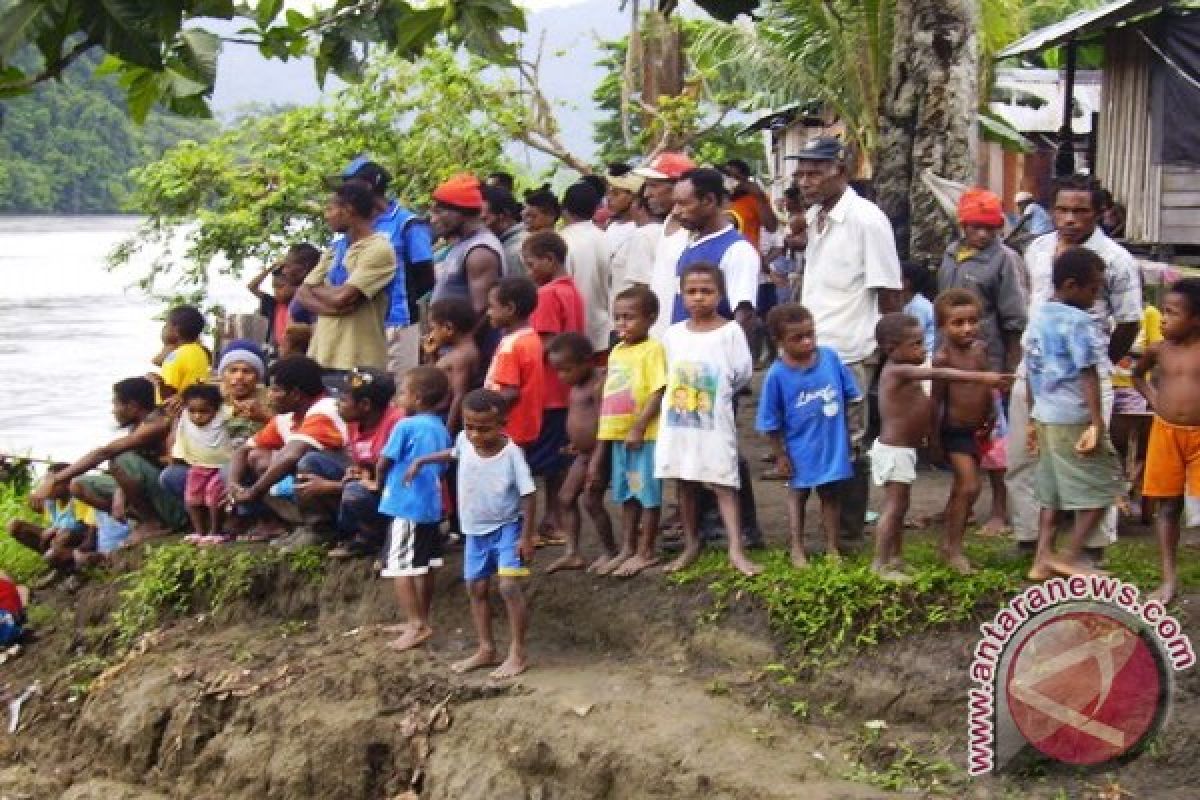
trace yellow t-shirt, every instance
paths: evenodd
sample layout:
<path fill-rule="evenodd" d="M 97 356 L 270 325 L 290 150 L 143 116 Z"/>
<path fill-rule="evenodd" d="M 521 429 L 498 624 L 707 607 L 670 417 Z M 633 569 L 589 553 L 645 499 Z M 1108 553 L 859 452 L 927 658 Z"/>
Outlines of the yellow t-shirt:
<path fill-rule="evenodd" d="M 625 439 L 650 396 L 666 386 L 666 355 L 662 344 L 653 338 L 634 345 L 618 344 L 611 350 L 603 393 L 597 437 L 601 440 L 620 441 Z M 657 438 L 658 420 L 656 415 L 647 427 L 645 439 L 649 441 Z"/>
<path fill-rule="evenodd" d="M 211 364 L 207 351 L 196 342 L 182 344 L 166 356 L 161 368 L 161 373 L 164 384 L 180 392 L 192 385 L 204 382 L 210 376 Z"/>
<path fill-rule="evenodd" d="M 46 505 L 44 515 L 48 526 L 57 528 L 75 530 L 80 524 L 93 527 L 96 525 L 95 510 L 90 506 L 77 499 L 73 499 L 66 501 L 52 500 Z"/>
<path fill-rule="evenodd" d="M 387 352 L 384 325 L 390 302 L 389 288 L 395 275 L 396 265 L 395 252 L 388 238 L 380 234 L 374 234 L 350 245 L 343 260 L 348 274 L 345 284 L 356 287 L 367 299 L 346 315 L 318 315 L 308 352 L 324 369 L 348 370 L 358 366 L 387 369 Z M 318 264 L 305 279 L 305 285 L 324 286 L 333 263 L 332 250 L 327 250 Z"/>
<path fill-rule="evenodd" d="M 1155 344 L 1163 339 L 1162 328 L 1162 314 L 1154 305 L 1146 305 L 1138 335 L 1133 344 L 1129 353 L 1115 365 L 1112 377 L 1112 384 L 1114 388 L 1133 388 L 1132 372 L 1138 358 L 1145 350 L 1147 346 Z"/>

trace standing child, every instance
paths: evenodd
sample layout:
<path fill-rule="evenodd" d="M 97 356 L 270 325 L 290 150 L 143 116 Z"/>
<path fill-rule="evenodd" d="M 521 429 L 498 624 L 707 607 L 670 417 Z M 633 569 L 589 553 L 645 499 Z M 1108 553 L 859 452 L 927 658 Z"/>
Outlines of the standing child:
<path fill-rule="evenodd" d="M 805 508 L 813 487 L 819 496 L 828 559 L 839 560 L 838 544 L 840 505 L 837 484 L 853 475 L 845 405 L 861 398 L 854 377 L 831 348 L 818 346 L 811 311 L 796 303 L 775 306 L 767 316 L 766 324 L 780 354 L 768 372 L 762 388 L 756 424 L 757 429 L 770 437 L 779 476 L 791 479 L 788 502 L 791 563 L 797 567 L 807 566 L 803 536 Z"/>
<path fill-rule="evenodd" d="M 427 314 L 430 330 L 425 341 L 425 351 L 435 359 L 435 365 L 445 373 L 449 381 L 448 404 L 445 415 L 446 426 L 451 434 L 456 434 L 462 427 L 461 405 L 466 393 L 479 386 L 482 377 L 480 373 L 480 354 L 474 338 L 478 320 L 470 300 L 458 297 L 447 297 L 430 303 Z"/>
<path fill-rule="evenodd" d="M 944 513 L 944 536 L 940 551 L 941 558 L 951 569 L 965 575 L 974 572 L 962 548 L 968 518 L 980 492 L 981 437 L 988 437 L 994 424 L 993 390 L 980 383 L 934 380 L 933 397 L 935 439 L 933 449 L 943 453 L 953 472 L 953 482 Z M 968 289 L 950 288 L 938 295 L 934 308 L 942 343 L 933 357 L 932 366 L 979 372 L 987 370 L 990 364 L 986 343 L 979 338 L 982 307 L 976 295 Z"/>
<path fill-rule="evenodd" d="M 611 447 L 613 501 L 622 505 L 622 547 L 615 564 L 610 564 L 613 574 L 624 577 L 635 575 L 658 562 L 656 546 L 662 502 L 662 481 L 655 476 L 656 443 L 667 375 L 665 350 L 662 344 L 648 335 L 659 313 L 658 297 L 646 285 L 637 285 L 618 292 L 614 304 L 613 323 L 619 341 L 610 352 L 597 433 L 601 447 Z"/>
<path fill-rule="evenodd" d="M 539 335 L 544 349 L 555 336 L 568 332 L 583 333 L 588 329 L 583 299 L 572 277 L 566 273 L 567 244 L 561 236 L 551 231 L 529 234 L 523 245 L 522 256 L 530 277 L 538 286 L 536 307 L 528 320 L 530 325 Z M 547 506 L 545 528 L 566 535 L 559 495 L 571 458 L 564 453 L 568 443 L 566 424 L 570 388 L 553 369 L 546 369 L 544 377 L 541 431 L 536 442 L 525 450 L 532 473 L 545 479 Z M 556 563 L 573 563 L 578 557 L 577 551 L 568 559 Z"/>
<path fill-rule="evenodd" d="M 738 491 L 740 486 L 736 426 L 733 404 L 734 394 L 750 382 L 754 368 L 743 328 L 718 314 L 718 306 L 725 294 L 723 272 L 712 263 L 700 262 L 685 266 L 680 276 L 680 294 L 689 319 L 671 325 L 664 338 L 668 369 L 667 395 L 672 398 L 673 408 L 665 409 L 661 417 L 655 469 L 656 477 L 677 479 L 680 511 L 685 544 L 682 554 L 666 568 L 672 573 L 694 563 L 700 552 L 696 495 L 703 484 L 708 484 L 716 496 L 717 506 L 728 537 L 728 551 L 731 564 L 745 575 L 756 575 L 762 568 L 747 557 L 743 546 Z"/>
<path fill-rule="evenodd" d="M 869 451 L 874 484 L 885 488 L 884 507 L 876 528 L 876 551 L 871 570 L 883 580 L 901 583 L 910 582 L 914 579 L 902 570 L 902 537 L 903 521 L 909 505 L 911 485 L 916 477 L 917 448 L 926 444 L 932 429 L 932 400 L 921 385 L 925 381 L 969 381 L 1004 388 L 1011 384 L 1012 377 L 995 373 L 923 366 L 927 356 L 924 345 L 924 333 L 918 320 L 904 313 L 888 313 L 876 325 L 876 338 L 886 358 L 880 374 L 879 397 L 881 432 Z"/>
<path fill-rule="evenodd" d="M 1173 283 L 1163 302 L 1162 315 L 1163 341 L 1148 346 L 1134 372 L 1134 382 L 1155 412 L 1150 432 L 1143 495 L 1159 499 L 1156 527 L 1162 569 L 1161 584 L 1150 597 L 1166 605 L 1173 599 L 1177 586 L 1176 555 L 1180 537 L 1180 523 L 1185 496 L 1200 497 L 1200 279 L 1186 278 Z M 1155 378 L 1153 384 L 1146 380 L 1152 370 Z"/>
<path fill-rule="evenodd" d="M 486 374 L 484 387 L 499 394 L 505 401 L 505 432 L 518 447 L 527 448 L 537 441 L 541 428 L 544 393 L 544 352 L 540 338 L 528 322 L 538 302 L 537 286 L 527 278 L 514 276 L 503 279 L 489 291 L 487 313 L 491 325 L 503 334 Z"/>
<path fill-rule="evenodd" d="M 429 570 L 442 566 L 441 536 L 438 525 L 442 517 L 441 482 L 443 464 L 429 464 L 408 478 L 408 470 L 418 458 L 447 450 L 452 443 L 445 425 L 435 412 L 443 403 L 449 391 L 449 380 L 437 367 L 422 366 L 410 369 L 404 376 L 397 399 L 408 415 L 396 424 L 380 456 L 369 488 L 375 492 L 384 487 L 378 511 L 392 518 L 385 552 L 386 558 L 381 576 L 393 578 L 396 597 L 406 617 L 400 636 L 388 644 L 395 650 L 404 651 L 421 645 L 433 635 L 430 613 L 435 581 Z"/>
<path fill-rule="evenodd" d="M 1085 540 L 1116 500 L 1118 465 L 1105 429 L 1098 366 L 1106 362 L 1102 346 L 1096 339 L 1089 313 L 1104 282 L 1105 263 L 1097 254 L 1080 246 L 1066 250 L 1053 261 L 1052 275 L 1054 294 L 1031 319 L 1023 338 L 1028 379 L 1028 402 L 1032 422 L 1027 439 L 1028 450 L 1038 455 L 1035 496 L 1040 507 L 1037 551 L 1028 578 L 1039 582 L 1057 573 L 1067 575 L 1096 571 L 1079 557 Z M 1075 521 L 1065 552 L 1057 554 L 1054 548 L 1056 511 L 1074 511 Z"/>
<path fill-rule="evenodd" d="M 161 337 L 165 347 L 155 362 L 161 364 L 161 375 L 155 377 L 161 400 L 167 401 L 191 385 L 207 381 L 211 370 L 211 355 L 198 341 L 206 326 L 205 319 L 199 310 L 192 306 L 182 305 L 168 310 Z"/>
<path fill-rule="evenodd" d="M 459 519 L 465 539 L 464 576 L 468 586 L 473 624 L 479 639 L 478 650 L 470 657 L 453 664 L 451 669 L 460 673 L 498 664 L 498 656 L 491 625 L 490 589 L 492 576 L 497 576 L 498 590 L 505 604 L 511 635 L 508 657 L 490 674 L 494 678 L 512 678 L 527 669 L 525 640 L 528 624 L 528 609 L 518 578 L 528 576 L 534 549 L 532 530 L 535 485 L 521 449 L 505 433 L 505 416 L 511 404 L 498 392 L 480 388 L 464 397 L 464 431 L 457 436 L 453 449 L 416 458 L 407 471 L 409 481 L 427 464 L 458 460 Z"/>
<path fill-rule="evenodd" d="M 611 573 L 617 554 L 610 518 L 603 502 L 606 485 L 606 448 L 597 439 L 597 428 L 605 379 L 605 370 L 594 368 L 594 353 L 589 339 L 579 331 L 559 334 L 548 344 L 547 353 L 550 366 L 557 378 L 570 388 L 566 430 L 572 460 L 562 483 L 559 501 L 561 528 L 567 543 L 564 554 L 547 568 L 547 572 L 569 569 L 579 569 L 586 566 L 578 548 L 581 522 L 578 506 L 580 495 L 584 495 L 584 504 L 604 550 L 603 554 L 588 567 L 588 571 L 606 574 Z"/>
<path fill-rule="evenodd" d="M 937 329 L 934 307 L 924 292 L 929 281 L 930 271 L 917 264 L 906 262 L 902 265 L 902 297 L 905 304 L 902 311 L 920 321 L 927 355 L 933 353 L 935 344 Z"/>
<path fill-rule="evenodd" d="M 205 545 L 224 544 L 233 540 L 234 536 L 223 531 L 225 483 L 220 471 L 231 461 L 233 447 L 228 427 L 228 413 L 222 409 L 223 401 L 219 387 L 214 384 L 201 383 L 187 387 L 181 395 L 184 409 L 176 428 L 172 457 L 188 464 L 184 500 L 194 532 L 184 538 L 191 543 Z"/>

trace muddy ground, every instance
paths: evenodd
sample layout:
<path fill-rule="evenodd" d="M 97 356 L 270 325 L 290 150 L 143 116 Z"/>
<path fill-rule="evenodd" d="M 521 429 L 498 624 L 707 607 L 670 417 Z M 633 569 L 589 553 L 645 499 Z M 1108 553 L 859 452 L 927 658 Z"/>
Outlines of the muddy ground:
<path fill-rule="evenodd" d="M 938 784 L 904 795 L 980 798 L 1195 798 L 1200 772 L 1194 753 L 1200 740 L 1200 681 L 1195 670 L 1180 677 L 1171 724 L 1153 748 L 1128 765 L 1095 773 L 1039 764 L 1017 775 L 968 780 L 965 773 L 967 667 L 978 632 L 965 625 L 884 643 L 820 674 L 805 672 L 784 689 L 767 666 L 784 658 L 761 608 L 743 598 L 714 621 L 704 586 L 673 586 L 658 574 L 617 581 L 580 574 L 537 575 L 530 580 L 532 669 L 511 685 L 494 686 L 481 676 L 457 677 L 446 668 L 473 648 L 457 556 L 441 576 L 434 641 L 420 652 L 393 654 L 380 625 L 396 620 L 388 588 L 365 563 L 331 564 L 319 586 L 283 571 L 216 616 L 185 617 L 151 634 L 82 690 L 80 675 L 95 673 L 95 656 L 81 644 L 116 604 L 114 585 L 90 585 L 74 596 L 50 592 L 37 599 L 54 610 L 21 656 L 0 666 L 0 683 L 12 691 L 40 679 L 43 690 L 25 705 L 17 735 L 0 734 L 0 798 L 76 800 L 374 798 L 483 800 L 632 800 L 639 798 L 719 798 L 759 800 L 890 797 L 878 775 L 899 751 L 912 748 L 908 771 L 937 775 Z M 781 546 L 786 529 L 782 485 L 758 483 L 759 507 L 770 545 Z M 925 472 L 915 490 L 914 516 L 933 512 L 945 501 L 946 474 Z M 879 742 L 867 746 L 864 722 L 886 720 Z M 932 773 L 926 768 L 941 761 L 954 768 Z M 1196 639 L 1196 621 L 1187 618 L 1184 629 Z M 1181 605 L 1186 619 L 1196 597 Z"/>

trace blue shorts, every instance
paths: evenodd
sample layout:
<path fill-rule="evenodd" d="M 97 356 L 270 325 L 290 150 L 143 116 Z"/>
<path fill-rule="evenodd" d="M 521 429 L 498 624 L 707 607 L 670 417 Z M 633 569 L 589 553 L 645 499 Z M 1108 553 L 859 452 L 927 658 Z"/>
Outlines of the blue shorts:
<path fill-rule="evenodd" d="M 14 617 L 9 611 L 0 611 L 0 645 L 9 645 L 19 640 L 23 631 L 23 613 L 20 618 Z"/>
<path fill-rule="evenodd" d="M 524 577 L 530 574 L 529 568 L 523 564 L 518 552 L 518 545 L 521 537 L 522 523 L 518 521 L 509 523 L 487 534 L 464 534 L 464 579 L 468 582 L 484 580 L 498 574 L 502 577 Z"/>
<path fill-rule="evenodd" d="M 636 500 L 645 508 L 660 508 L 662 504 L 662 480 L 655 477 L 655 441 L 645 441 L 640 449 L 630 451 L 623 441 L 614 441 L 611 449 L 612 455 L 612 489 L 614 502 L 622 504 L 631 499 Z"/>

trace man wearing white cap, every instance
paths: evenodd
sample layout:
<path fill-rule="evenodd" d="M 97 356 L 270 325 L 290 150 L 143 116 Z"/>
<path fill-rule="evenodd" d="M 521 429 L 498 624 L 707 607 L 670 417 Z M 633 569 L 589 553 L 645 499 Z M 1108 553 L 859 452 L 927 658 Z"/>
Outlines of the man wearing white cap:
<path fill-rule="evenodd" d="M 631 250 L 638 228 L 634 215 L 634 204 L 645 180 L 635 174 L 625 165 L 612 165 L 608 171 L 606 201 L 610 217 L 608 226 L 605 230 L 605 243 L 608 250 L 611 282 L 610 303 L 616 294 L 635 283 L 649 283 L 648 273 L 652 266 L 652 261 L 644 267 L 634 265 L 635 276 L 645 273 L 639 280 L 631 280 L 629 271 Z"/>

